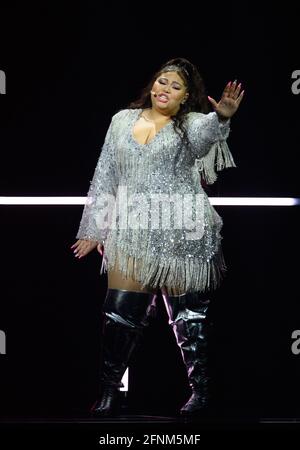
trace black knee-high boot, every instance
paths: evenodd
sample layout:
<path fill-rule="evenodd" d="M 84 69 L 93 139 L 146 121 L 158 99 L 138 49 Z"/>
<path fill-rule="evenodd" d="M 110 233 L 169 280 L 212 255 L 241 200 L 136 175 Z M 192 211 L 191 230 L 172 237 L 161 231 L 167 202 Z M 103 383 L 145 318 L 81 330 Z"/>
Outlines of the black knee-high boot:
<path fill-rule="evenodd" d="M 108 289 L 103 308 L 103 328 L 102 335 L 103 339 L 102 354 L 102 363 L 100 381 L 101 393 L 101 397 L 93 406 L 91 410 L 92 414 L 98 416 L 108 416 L 116 414 L 119 409 L 119 387 L 123 386 L 121 380 L 130 361 L 131 356 L 136 348 L 140 344 L 144 329 L 149 323 L 149 317 L 153 314 L 153 310 L 156 294 L 116 289 Z"/>
<path fill-rule="evenodd" d="M 169 319 L 169 323 L 172 327 L 178 344 L 180 348 L 184 363 L 186 367 L 190 386 L 192 390 L 192 394 L 188 401 L 180 410 L 180 414 L 185 415 L 189 415 L 201 412 L 206 411 L 208 406 L 209 392 L 208 355 L 208 333 L 209 325 L 207 322 L 207 311 L 210 300 L 202 294 L 192 293 L 187 293 L 177 296 L 163 296 Z"/>

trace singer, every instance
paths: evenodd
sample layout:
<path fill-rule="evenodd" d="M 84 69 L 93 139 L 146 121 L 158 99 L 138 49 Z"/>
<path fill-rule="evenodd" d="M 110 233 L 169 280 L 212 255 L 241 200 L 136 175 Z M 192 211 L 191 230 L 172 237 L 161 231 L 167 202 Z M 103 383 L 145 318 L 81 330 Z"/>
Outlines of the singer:
<path fill-rule="evenodd" d="M 165 63 L 154 75 L 139 97 L 126 108 L 119 111 L 112 118 L 91 183 L 75 243 L 71 246 L 76 258 L 82 258 L 97 247 L 102 259 L 100 274 L 108 273 L 108 288 L 103 307 L 103 345 L 100 389 L 101 395 L 92 408 L 92 414 L 99 416 L 112 416 L 119 412 L 119 389 L 122 377 L 137 346 L 141 344 L 143 331 L 155 314 L 155 301 L 160 289 L 171 327 L 181 351 L 191 389 L 191 396 L 180 411 L 181 415 L 202 414 L 209 406 L 209 376 L 207 356 L 208 334 L 207 312 L 210 301 L 210 293 L 220 285 L 227 269 L 221 247 L 222 219 L 210 203 L 204 186 L 214 183 L 217 178 L 217 172 L 236 165 L 227 144 L 231 119 L 238 109 L 244 95 L 241 85 L 235 81 L 227 83 L 219 101 L 207 96 L 202 78 L 196 66 L 184 58 L 175 58 Z M 125 201 L 122 193 L 125 187 L 130 198 Z M 161 205 L 156 203 L 159 196 Z"/>

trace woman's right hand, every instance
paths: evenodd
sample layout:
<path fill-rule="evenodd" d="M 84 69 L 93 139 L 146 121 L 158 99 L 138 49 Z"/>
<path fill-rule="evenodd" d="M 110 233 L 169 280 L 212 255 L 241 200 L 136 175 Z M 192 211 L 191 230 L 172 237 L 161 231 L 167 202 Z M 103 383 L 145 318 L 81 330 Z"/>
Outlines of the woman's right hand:
<path fill-rule="evenodd" d="M 80 239 L 76 241 L 76 243 L 71 246 L 71 249 L 75 248 L 74 252 L 74 256 L 79 258 L 77 259 L 79 259 L 84 256 L 85 256 L 95 248 L 96 248 L 99 243 L 98 241 L 87 240 L 83 239 Z"/>

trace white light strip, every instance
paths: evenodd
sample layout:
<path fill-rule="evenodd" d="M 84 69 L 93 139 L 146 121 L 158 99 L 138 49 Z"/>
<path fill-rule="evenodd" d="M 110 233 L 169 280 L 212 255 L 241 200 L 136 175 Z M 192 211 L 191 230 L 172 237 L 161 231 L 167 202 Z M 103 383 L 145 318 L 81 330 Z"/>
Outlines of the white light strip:
<path fill-rule="evenodd" d="M 293 206 L 300 205 L 300 198 L 295 198 L 273 197 L 210 197 L 211 204 L 216 205 L 221 205 L 228 206 L 226 205 L 235 206 Z"/>
<path fill-rule="evenodd" d="M 0 205 L 84 205 L 87 197 L 53 197 L 47 196 L 49 197 L 0 197 Z"/>
<path fill-rule="evenodd" d="M 229 206 L 295 206 L 300 205 L 300 198 L 272 197 L 208 197 L 212 205 Z M 85 205 L 86 197 L 44 197 L 6 197 L 2 196 L 0 199 L 0 205 Z"/>

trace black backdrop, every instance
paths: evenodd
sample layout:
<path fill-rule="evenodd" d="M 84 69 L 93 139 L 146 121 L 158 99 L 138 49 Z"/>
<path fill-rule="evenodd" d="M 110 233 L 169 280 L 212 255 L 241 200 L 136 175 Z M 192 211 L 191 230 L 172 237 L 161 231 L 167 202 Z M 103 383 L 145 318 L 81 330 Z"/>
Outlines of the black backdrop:
<path fill-rule="evenodd" d="M 219 196 L 300 197 L 299 178 L 299 96 L 292 93 L 292 73 L 300 68 L 297 32 L 297 12 L 294 7 L 257 7 L 231 2 L 221 7 L 200 5 L 198 12 L 193 5 L 148 5 L 145 12 L 133 8 L 105 7 L 96 1 L 92 3 L 29 6 L 12 3 L 1 7 L 0 69 L 6 72 L 7 92 L 0 99 L 1 196 L 82 196 L 86 194 L 111 116 L 135 98 L 154 70 L 168 58 L 182 56 L 192 60 L 199 67 L 210 95 L 218 99 L 226 82 L 236 78 L 243 83 L 246 93 L 239 112 L 232 120 L 232 131 L 228 142 L 238 167 L 222 172 L 209 194 Z M 101 257 L 95 252 L 77 262 L 69 247 L 74 243 L 82 211 L 82 206 L 0 206 L 2 241 L 0 327 L 7 335 L 7 353 L 0 356 L 0 417 L 75 416 L 87 411 L 96 394 L 100 343 L 100 312 L 107 285 L 106 277 L 99 277 Z M 214 293 L 215 300 L 211 312 L 215 326 L 212 345 L 215 385 L 221 411 L 235 418 L 271 417 L 299 417 L 299 391 L 298 387 L 300 356 L 291 353 L 292 331 L 300 329 L 298 239 L 300 220 L 299 207 L 262 207 L 215 206 L 224 221 L 223 246 L 229 271 L 222 287 Z M 171 413 L 182 404 L 188 393 L 186 374 L 160 298 L 158 318 L 147 332 L 143 349 L 137 355 L 131 373 L 131 402 L 144 412 Z"/>

